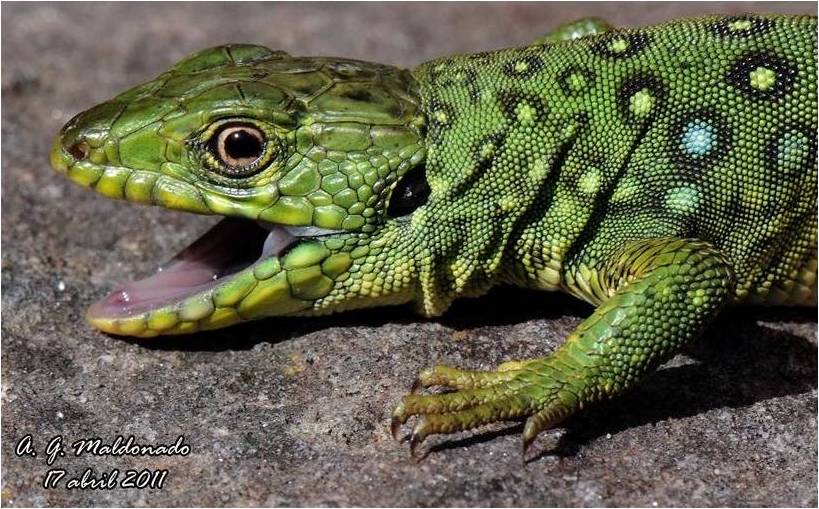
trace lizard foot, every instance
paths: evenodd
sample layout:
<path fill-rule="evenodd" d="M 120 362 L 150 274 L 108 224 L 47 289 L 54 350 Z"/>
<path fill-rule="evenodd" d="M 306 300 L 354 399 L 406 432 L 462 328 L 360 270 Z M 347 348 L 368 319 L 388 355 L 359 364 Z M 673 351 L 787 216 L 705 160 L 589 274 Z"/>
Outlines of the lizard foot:
<path fill-rule="evenodd" d="M 448 434 L 472 429 L 489 423 L 527 418 L 522 437 L 524 458 L 527 448 L 541 431 L 555 424 L 578 408 L 579 399 L 561 379 L 560 374 L 546 358 L 526 361 L 512 361 L 500 365 L 496 371 L 473 371 L 438 365 L 421 371 L 411 390 L 411 394 L 404 396 L 393 412 L 391 429 L 394 437 L 399 440 L 401 427 L 410 417 L 417 416 L 410 438 L 411 453 L 414 458 L 418 447 L 428 436 L 435 434 Z M 437 394 L 417 394 L 421 390 L 431 387 L 442 387 L 453 391 Z"/>

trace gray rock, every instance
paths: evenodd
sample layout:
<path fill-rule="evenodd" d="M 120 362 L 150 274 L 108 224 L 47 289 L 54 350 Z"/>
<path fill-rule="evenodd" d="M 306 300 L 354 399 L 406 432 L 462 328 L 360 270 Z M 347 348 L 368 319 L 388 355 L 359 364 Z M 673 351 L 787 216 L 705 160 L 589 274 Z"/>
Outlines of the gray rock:
<path fill-rule="evenodd" d="M 704 338 L 624 397 L 589 409 L 540 439 L 536 459 L 522 467 L 518 426 L 497 426 L 486 432 L 429 440 L 430 453 L 420 464 L 409 459 L 407 447 L 389 438 L 389 412 L 421 367 L 440 362 L 487 369 L 507 359 L 547 355 L 590 310 L 566 296 L 501 289 L 482 299 L 460 302 L 440 320 L 419 319 L 408 308 L 378 309 L 328 318 L 271 320 L 184 338 L 139 343 L 98 334 L 82 321 L 84 309 L 118 282 L 142 276 L 207 228 L 215 220 L 106 200 L 61 179 L 48 168 L 47 155 L 52 135 L 73 114 L 153 76 L 191 51 L 226 42 L 254 42 L 300 54 L 332 54 L 409 65 L 446 53 L 483 50 L 528 42 L 559 23 L 594 13 L 620 24 L 638 25 L 701 12 L 769 11 L 816 14 L 816 3 L 671 3 L 617 5 L 612 3 L 508 4 L 46 4 L 2 4 L 2 192 L 2 350 L 2 502 L 3 506 L 84 505 L 362 505 L 595 506 L 738 505 L 817 506 L 816 393 L 817 361 L 815 310 L 735 310 L 725 314 Z M 181 434 L 193 450 L 186 457 L 60 457 L 46 466 L 44 444 L 58 434 L 68 443 L 88 437 L 134 436 L 139 443 L 172 443 Z M 99 473 L 119 469 L 169 469 L 162 490 L 89 490 L 43 489 L 46 471 L 58 467 L 77 477 L 89 466 Z M 30 433 L 39 456 L 14 456 L 14 444 Z"/>

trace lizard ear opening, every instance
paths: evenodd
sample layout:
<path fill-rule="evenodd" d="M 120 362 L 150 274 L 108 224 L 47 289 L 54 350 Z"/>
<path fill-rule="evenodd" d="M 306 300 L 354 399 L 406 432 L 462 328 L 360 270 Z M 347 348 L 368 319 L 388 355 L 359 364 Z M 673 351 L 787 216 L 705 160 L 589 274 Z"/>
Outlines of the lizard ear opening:
<path fill-rule="evenodd" d="M 426 177 L 424 164 L 413 168 L 403 175 L 394 188 L 390 196 L 387 211 L 388 216 L 394 218 L 408 215 L 420 207 L 427 203 L 430 193 L 430 189 Z"/>

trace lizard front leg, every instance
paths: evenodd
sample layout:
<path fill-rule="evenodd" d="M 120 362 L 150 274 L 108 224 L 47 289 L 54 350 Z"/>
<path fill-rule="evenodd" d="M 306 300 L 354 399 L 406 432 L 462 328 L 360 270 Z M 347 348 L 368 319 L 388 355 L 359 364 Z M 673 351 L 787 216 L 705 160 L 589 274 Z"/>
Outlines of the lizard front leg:
<path fill-rule="evenodd" d="M 393 431 L 395 435 L 411 416 L 418 416 L 410 441 L 412 453 L 428 435 L 462 431 L 492 422 L 527 418 L 523 433 L 524 452 L 540 431 L 554 425 L 588 404 L 614 395 L 633 386 L 648 372 L 677 353 L 683 345 L 698 336 L 732 294 L 736 282 L 731 266 L 723 254 L 705 241 L 675 238 L 661 238 L 634 242 L 625 246 L 596 271 L 583 271 L 594 279 L 589 285 L 604 297 L 592 315 L 583 322 L 550 357 L 505 363 L 495 371 L 469 371 L 439 365 L 421 372 L 411 394 L 403 397 L 393 413 Z M 415 394 L 416 389 L 441 386 L 455 391 L 441 394 Z"/>

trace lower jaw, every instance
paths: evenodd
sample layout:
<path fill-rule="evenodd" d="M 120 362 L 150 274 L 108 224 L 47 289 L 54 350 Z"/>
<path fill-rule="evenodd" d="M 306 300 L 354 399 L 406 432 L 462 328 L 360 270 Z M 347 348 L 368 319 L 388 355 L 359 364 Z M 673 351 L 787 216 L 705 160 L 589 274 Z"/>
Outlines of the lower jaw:
<path fill-rule="evenodd" d="M 290 233 L 323 233 L 308 229 L 293 229 L 289 232 L 282 227 L 268 225 L 269 231 L 248 220 L 227 218 L 223 220 L 202 237 L 180 253 L 153 276 L 124 285 L 90 307 L 86 316 L 90 324 L 106 333 L 139 337 L 186 333 L 219 328 L 265 316 L 284 315 L 310 310 L 317 298 L 331 290 L 332 281 L 321 272 L 320 265 L 330 252 L 315 238 L 301 238 Z M 295 256 L 296 270 L 283 270 L 282 260 L 286 255 L 289 263 L 291 253 Z"/>

